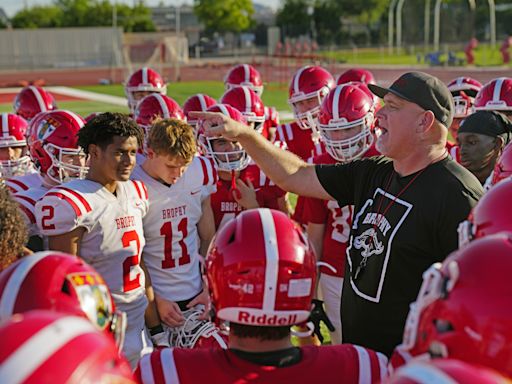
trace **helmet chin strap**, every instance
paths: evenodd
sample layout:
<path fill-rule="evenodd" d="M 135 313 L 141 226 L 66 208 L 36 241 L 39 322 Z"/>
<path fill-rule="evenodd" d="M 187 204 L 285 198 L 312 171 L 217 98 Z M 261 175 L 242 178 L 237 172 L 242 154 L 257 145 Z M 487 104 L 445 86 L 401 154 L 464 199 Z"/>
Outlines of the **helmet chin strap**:
<path fill-rule="evenodd" d="M 240 199 L 241 198 L 241 194 L 239 190 L 236 185 L 236 172 L 235 170 L 231 170 L 231 190 L 235 195 L 236 199 Z"/>

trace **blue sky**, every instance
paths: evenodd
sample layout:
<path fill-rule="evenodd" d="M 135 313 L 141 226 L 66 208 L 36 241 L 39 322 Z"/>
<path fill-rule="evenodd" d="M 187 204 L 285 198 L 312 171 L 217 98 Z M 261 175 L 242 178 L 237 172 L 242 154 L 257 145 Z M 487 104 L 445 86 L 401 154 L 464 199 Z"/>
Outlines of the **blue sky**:
<path fill-rule="evenodd" d="M 28 7 L 38 4 L 40 5 L 52 3 L 52 0 L 0 0 L 0 7 L 2 7 L 9 17 L 11 17 L 26 4 Z M 147 0 L 145 1 L 148 6 L 152 6 L 157 5 L 161 2 L 165 4 L 173 5 L 180 4 L 191 4 L 193 1 L 182 1 L 172 0 L 168 1 L 162 0 Z M 273 9 L 277 9 L 279 4 L 279 0 L 258 0 L 255 2 L 272 7 Z M 116 0 L 120 3 L 123 2 L 129 4 L 133 4 L 134 0 Z"/>

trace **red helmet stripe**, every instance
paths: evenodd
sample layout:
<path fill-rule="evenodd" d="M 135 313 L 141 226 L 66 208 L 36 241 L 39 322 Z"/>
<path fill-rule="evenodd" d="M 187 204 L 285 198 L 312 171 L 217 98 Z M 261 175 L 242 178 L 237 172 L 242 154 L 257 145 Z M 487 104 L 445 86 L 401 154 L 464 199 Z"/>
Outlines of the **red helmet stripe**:
<path fill-rule="evenodd" d="M 75 317 L 64 317 L 48 325 L 40 330 L 23 344 L 3 362 L 0 368 L 0 378 L 9 378 L 9 382 L 16 383 L 24 382 L 30 376 L 56 352 L 72 340 L 85 334 L 97 332 L 91 322 L 83 318 Z"/>
<path fill-rule="evenodd" d="M 275 306 L 277 290 L 279 254 L 278 248 L 277 237 L 274 219 L 270 209 L 260 209 L 258 212 L 260 216 L 264 237 L 265 245 L 266 264 L 265 271 L 265 281 L 263 303 L 263 310 L 271 312 L 275 311 Z"/>

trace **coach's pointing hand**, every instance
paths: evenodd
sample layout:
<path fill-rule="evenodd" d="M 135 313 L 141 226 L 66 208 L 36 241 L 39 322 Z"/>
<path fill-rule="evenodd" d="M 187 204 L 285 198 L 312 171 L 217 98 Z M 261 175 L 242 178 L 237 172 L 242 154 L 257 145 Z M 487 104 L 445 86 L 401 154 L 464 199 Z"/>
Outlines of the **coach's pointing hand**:
<path fill-rule="evenodd" d="M 229 140 L 236 141 L 242 134 L 251 132 L 251 129 L 247 126 L 234 120 L 227 116 L 219 112 L 204 112 L 194 111 L 190 112 L 190 116 L 200 120 L 198 125 L 203 125 L 205 136 L 212 137 L 219 137 L 221 136 Z"/>

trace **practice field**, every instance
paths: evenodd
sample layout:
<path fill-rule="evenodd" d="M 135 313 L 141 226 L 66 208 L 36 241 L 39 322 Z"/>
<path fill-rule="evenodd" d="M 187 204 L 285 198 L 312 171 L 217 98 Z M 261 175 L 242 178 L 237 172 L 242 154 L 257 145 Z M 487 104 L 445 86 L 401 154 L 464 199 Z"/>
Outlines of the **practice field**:
<path fill-rule="evenodd" d="M 68 109 L 85 117 L 92 112 L 102 112 L 109 111 L 128 112 L 125 102 L 120 100 L 120 98 L 125 98 L 124 89 L 121 84 L 116 84 L 112 85 L 96 85 L 67 88 L 71 94 L 73 89 L 80 91 L 88 91 L 87 98 L 78 96 L 62 95 L 51 89 L 49 90 L 56 96 L 58 107 L 62 109 Z M 224 86 L 222 82 L 214 82 L 207 81 L 203 82 L 191 82 L 169 83 L 167 87 L 167 95 L 174 98 L 181 106 L 189 96 L 198 93 L 205 93 L 217 99 L 221 97 L 224 92 Z M 275 106 L 279 112 L 287 112 L 284 117 L 291 114 L 291 110 L 287 103 L 288 91 L 276 83 L 270 83 L 265 88 L 263 96 L 264 105 Z M 12 105 L 16 92 L 10 91 L 8 92 L 0 93 L 0 112 L 12 112 Z M 100 101 L 94 100 L 94 94 L 113 96 L 118 99 L 115 104 L 104 101 Z"/>
<path fill-rule="evenodd" d="M 167 83 L 167 95 L 174 98 L 181 106 L 189 96 L 198 93 L 205 93 L 216 99 L 220 98 L 224 92 L 224 86 L 222 82 L 206 81 L 195 81 L 193 82 Z M 276 107 L 278 111 L 282 111 L 291 110 L 287 102 L 288 94 L 287 88 L 276 83 L 265 84 L 265 88 L 262 99 L 263 104 Z M 79 89 L 121 97 L 125 97 L 124 88 L 120 83 L 115 85 L 103 85 L 81 86 L 75 88 Z"/>

